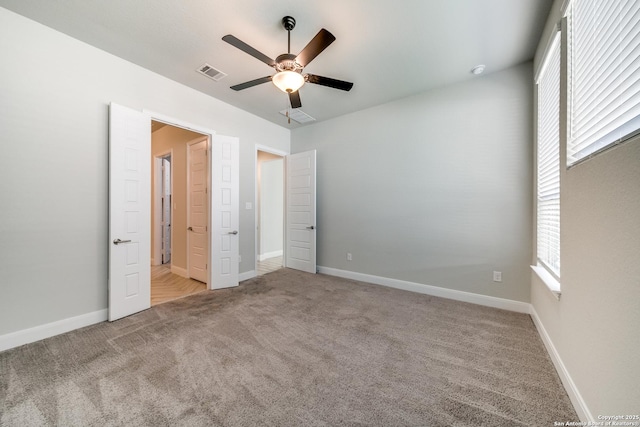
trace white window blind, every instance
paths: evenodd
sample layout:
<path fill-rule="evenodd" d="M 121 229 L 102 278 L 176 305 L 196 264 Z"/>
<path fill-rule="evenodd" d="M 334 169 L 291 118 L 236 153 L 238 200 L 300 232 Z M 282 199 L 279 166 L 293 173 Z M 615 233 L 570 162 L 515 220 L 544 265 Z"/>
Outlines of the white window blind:
<path fill-rule="evenodd" d="M 573 0 L 568 12 L 569 24 L 569 71 L 568 76 L 569 98 L 569 135 L 567 147 L 567 163 L 570 165 L 606 147 L 629 138 L 640 130 L 640 0 Z"/>
<path fill-rule="evenodd" d="M 537 83 L 537 204 L 537 258 L 545 266 L 558 278 L 560 277 L 560 185 L 559 178 L 560 166 L 559 149 L 560 143 L 559 139 L 560 75 L 560 38 L 558 32 L 545 59 Z"/>

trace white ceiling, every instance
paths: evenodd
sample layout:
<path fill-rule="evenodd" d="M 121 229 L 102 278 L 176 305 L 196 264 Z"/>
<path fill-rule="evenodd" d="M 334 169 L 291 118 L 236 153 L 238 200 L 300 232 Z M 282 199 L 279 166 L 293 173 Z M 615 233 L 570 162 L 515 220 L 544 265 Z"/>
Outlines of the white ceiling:
<path fill-rule="evenodd" d="M 279 111 L 288 107 L 288 96 L 269 83 L 235 92 L 229 86 L 273 74 L 272 68 L 221 40 L 224 35 L 231 34 L 272 58 L 287 51 L 287 33 L 280 24 L 282 16 L 292 15 L 298 23 L 291 34 L 291 52 L 297 54 L 322 27 L 328 30 L 338 39 L 306 67 L 305 72 L 355 82 L 350 93 L 309 83 L 300 89 L 303 111 L 320 121 L 408 96 L 437 87 L 474 78 L 469 69 L 479 64 L 486 64 L 486 74 L 497 71 L 531 60 L 553 0 L 332 0 L 312 1 L 288 0 L 0 0 L 0 5 L 92 45 L 282 126 L 296 127 L 295 122 L 289 125 Z M 195 71 L 206 62 L 229 75 L 217 83 Z"/>

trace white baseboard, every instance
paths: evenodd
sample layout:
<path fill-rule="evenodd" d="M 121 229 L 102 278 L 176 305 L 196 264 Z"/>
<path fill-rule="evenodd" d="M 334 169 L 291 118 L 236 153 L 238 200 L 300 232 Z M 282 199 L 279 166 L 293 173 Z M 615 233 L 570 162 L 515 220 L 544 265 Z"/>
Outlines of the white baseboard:
<path fill-rule="evenodd" d="M 263 261 L 270 258 L 281 256 L 283 255 L 283 250 L 279 250 L 279 251 L 268 252 L 263 254 L 259 254 L 258 257 L 258 261 Z"/>
<path fill-rule="evenodd" d="M 105 321 L 108 319 L 108 310 L 106 309 L 73 317 L 19 331 L 0 336 L 0 351 L 6 350 L 54 336 L 87 326 Z"/>
<path fill-rule="evenodd" d="M 318 272 L 329 275 L 351 279 L 384 286 L 440 297 L 450 299 L 517 312 L 529 314 L 530 310 L 530 304 L 523 302 L 478 294 L 439 287 L 395 279 L 342 270 L 326 267 L 318 266 Z"/>
<path fill-rule="evenodd" d="M 170 272 L 185 278 L 189 278 L 189 275 L 187 269 L 175 266 L 172 263 Z"/>
<path fill-rule="evenodd" d="M 576 385 L 572 379 L 550 337 L 543 325 L 533 305 L 531 304 L 529 313 L 535 325 L 560 378 L 565 389 L 581 421 L 585 423 L 591 423 L 595 425 L 596 421 L 589 410 Z"/>
<path fill-rule="evenodd" d="M 254 270 L 249 270 L 251 271 L 244 272 L 239 274 L 239 280 L 240 282 L 251 279 L 257 276 L 257 272 Z"/>

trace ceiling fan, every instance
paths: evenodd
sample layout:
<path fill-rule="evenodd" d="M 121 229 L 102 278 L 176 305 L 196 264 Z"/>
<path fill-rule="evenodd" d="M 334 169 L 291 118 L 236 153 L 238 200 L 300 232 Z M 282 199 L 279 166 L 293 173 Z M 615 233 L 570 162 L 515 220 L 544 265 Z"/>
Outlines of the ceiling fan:
<path fill-rule="evenodd" d="M 353 83 L 312 74 L 301 74 L 304 68 L 336 39 L 330 32 L 323 28 L 316 35 L 297 56 L 290 53 L 290 32 L 294 29 L 296 22 L 292 16 L 285 16 L 282 20 L 282 25 L 288 33 L 288 52 L 280 55 L 274 60 L 232 35 L 226 35 L 221 39 L 277 70 L 274 75 L 263 77 L 232 86 L 231 89 L 238 91 L 271 81 L 282 91 L 288 93 L 290 103 L 292 108 L 298 108 L 302 106 L 298 89 L 308 82 L 341 90 L 348 91 L 352 88 Z"/>

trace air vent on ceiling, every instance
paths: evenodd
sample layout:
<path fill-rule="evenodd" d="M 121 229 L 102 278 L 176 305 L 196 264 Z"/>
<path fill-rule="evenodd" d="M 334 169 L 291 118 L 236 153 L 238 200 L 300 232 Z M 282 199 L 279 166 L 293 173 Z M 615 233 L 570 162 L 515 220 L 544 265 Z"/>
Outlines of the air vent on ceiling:
<path fill-rule="evenodd" d="M 296 122 L 301 124 L 317 120 L 310 116 L 298 108 L 299 109 L 291 109 L 287 110 L 287 109 L 280 111 L 280 114 L 287 116 L 287 112 L 289 112 L 289 117 Z"/>
<path fill-rule="evenodd" d="M 227 76 L 227 74 L 221 71 L 214 68 L 210 65 L 205 63 L 205 64 L 200 67 L 197 71 L 202 74 L 209 78 L 214 79 L 212 80 L 218 81 Z"/>

